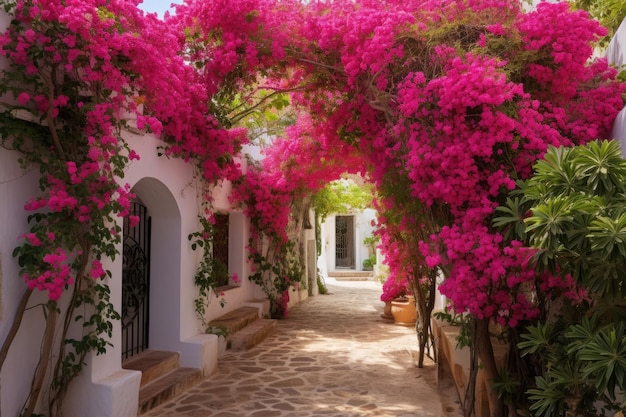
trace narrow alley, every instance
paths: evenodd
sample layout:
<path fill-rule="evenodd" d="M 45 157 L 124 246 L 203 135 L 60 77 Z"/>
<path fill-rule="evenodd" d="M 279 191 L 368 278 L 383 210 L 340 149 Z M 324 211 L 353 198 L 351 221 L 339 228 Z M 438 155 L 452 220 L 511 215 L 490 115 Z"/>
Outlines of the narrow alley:
<path fill-rule="evenodd" d="M 193 416 L 198 417 L 304 417 L 320 416 L 353 417 L 458 417 L 462 415 L 454 389 L 450 383 L 438 389 L 436 381 L 436 365 L 429 359 L 423 369 L 417 369 L 417 346 L 415 333 L 412 328 L 400 326 L 382 318 L 383 304 L 379 299 L 381 291 L 380 284 L 370 281 L 332 281 L 327 283 L 330 294 L 313 297 L 293 308 L 286 319 L 278 321 L 278 330 L 259 345 L 246 352 L 227 353 L 220 357 L 217 372 L 184 394 L 143 415 L 149 417 Z"/>

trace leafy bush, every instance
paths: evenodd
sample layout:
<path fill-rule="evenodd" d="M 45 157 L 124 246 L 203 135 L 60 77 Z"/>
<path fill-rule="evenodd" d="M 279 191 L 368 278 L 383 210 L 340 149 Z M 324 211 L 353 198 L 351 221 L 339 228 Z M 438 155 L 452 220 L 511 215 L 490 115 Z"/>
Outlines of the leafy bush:
<path fill-rule="evenodd" d="M 528 398 L 531 402 L 530 410 L 537 416 L 574 415 L 595 415 L 597 406 L 607 411 L 623 410 L 626 404 L 623 400 L 626 383 L 626 335 L 624 329 L 626 318 L 626 163 L 622 156 L 619 144 L 614 141 L 594 141 L 585 146 L 551 148 L 543 160 L 534 165 L 535 176 L 521 184 L 519 189 L 499 211 L 507 214 L 494 221 L 512 238 L 519 239 L 536 249 L 534 256 L 537 270 L 544 278 L 535 290 L 542 317 L 537 323 L 528 327 L 518 346 L 536 367 L 535 386 L 528 391 Z"/>

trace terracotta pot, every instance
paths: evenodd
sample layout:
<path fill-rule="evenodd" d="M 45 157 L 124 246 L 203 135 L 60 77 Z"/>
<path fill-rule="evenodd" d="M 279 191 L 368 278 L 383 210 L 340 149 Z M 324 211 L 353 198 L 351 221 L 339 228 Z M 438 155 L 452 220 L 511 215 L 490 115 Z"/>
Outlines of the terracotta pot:
<path fill-rule="evenodd" d="M 401 299 L 397 299 L 391 302 L 391 312 L 393 316 L 395 323 L 401 325 L 414 325 L 417 319 L 417 313 L 414 296 Z"/>

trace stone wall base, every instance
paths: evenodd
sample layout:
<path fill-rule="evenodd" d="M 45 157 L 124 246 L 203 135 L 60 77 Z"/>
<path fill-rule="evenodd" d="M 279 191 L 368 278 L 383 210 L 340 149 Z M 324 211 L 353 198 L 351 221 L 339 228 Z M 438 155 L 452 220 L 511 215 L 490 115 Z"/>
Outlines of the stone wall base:
<path fill-rule="evenodd" d="M 470 369 L 470 352 L 468 347 L 457 349 L 457 338 L 459 334 L 460 328 L 439 320 L 432 318 L 431 323 L 433 333 L 435 340 L 435 346 L 437 357 L 437 374 L 438 380 L 448 377 L 452 378 L 462 404 L 468 384 Z M 475 404 L 474 409 L 476 417 L 490 417 L 490 408 L 488 398 L 490 384 L 480 366 L 476 380 Z M 497 366 L 501 368 L 506 362 L 508 346 L 496 339 L 492 339 L 492 343 Z"/>

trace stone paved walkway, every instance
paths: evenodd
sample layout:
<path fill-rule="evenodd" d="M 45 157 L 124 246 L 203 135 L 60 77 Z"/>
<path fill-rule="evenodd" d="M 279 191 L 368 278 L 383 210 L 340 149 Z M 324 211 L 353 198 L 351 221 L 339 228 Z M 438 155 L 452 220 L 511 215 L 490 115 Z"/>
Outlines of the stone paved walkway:
<path fill-rule="evenodd" d="M 327 282 L 331 294 L 312 297 L 290 310 L 288 318 L 278 322 L 278 331 L 252 350 L 236 353 L 228 352 L 219 358 L 218 371 L 186 393 L 143 416 L 150 417 L 190 416 L 199 417 L 303 417 L 324 416 L 347 417 L 458 417 L 462 414 L 453 388 L 438 389 L 435 378 L 436 366 L 430 360 L 422 370 L 415 366 L 417 359 L 417 344 L 414 329 L 396 325 L 380 317 L 384 306 L 379 300 L 381 290 L 379 284 L 371 281 Z"/>

